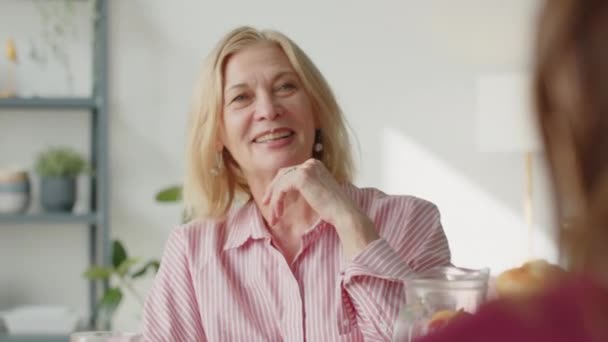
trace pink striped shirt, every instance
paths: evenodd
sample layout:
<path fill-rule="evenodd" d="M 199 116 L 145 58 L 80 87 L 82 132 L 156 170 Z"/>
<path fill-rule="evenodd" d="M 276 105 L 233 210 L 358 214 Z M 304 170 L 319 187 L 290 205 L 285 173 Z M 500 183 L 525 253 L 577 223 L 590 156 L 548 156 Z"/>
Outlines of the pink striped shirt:
<path fill-rule="evenodd" d="M 410 273 L 450 263 L 450 252 L 436 205 L 412 196 L 389 196 L 375 189 L 360 189 L 347 184 L 343 189 L 373 221 L 381 238 L 372 242 L 349 262 L 343 258 L 340 240 L 334 228 L 321 220 L 303 235 L 300 251 L 289 266 L 280 251 L 271 244 L 271 236 L 258 209 L 252 201 L 232 211 L 224 222 L 194 222 L 175 229 L 169 237 L 158 273 L 145 305 L 143 334 L 146 341 L 384 341 L 392 339 L 393 322 L 405 301 L 404 280 Z"/>

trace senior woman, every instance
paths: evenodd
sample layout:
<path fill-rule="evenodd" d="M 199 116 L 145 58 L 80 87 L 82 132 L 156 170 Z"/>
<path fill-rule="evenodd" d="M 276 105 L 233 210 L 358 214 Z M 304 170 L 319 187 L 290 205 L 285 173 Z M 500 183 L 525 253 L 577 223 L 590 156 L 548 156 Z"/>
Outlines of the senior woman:
<path fill-rule="evenodd" d="M 437 208 L 432 203 L 410 196 L 389 196 L 376 189 L 360 189 L 351 184 L 352 166 L 350 146 L 343 116 L 328 84 L 313 63 L 297 45 L 281 33 L 240 27 L 226 35 L 209 56 L 202 73 L 200 86 L 195 92 L 187 145 L 185 201 L 195 220 L 172 231 L 167 243 L 160 268 L 144 309 L 144 338 L 148 341 L 330 341 L 391 340 L 394 319 L 405 300 L 404 281 L 410 273 L 450 263 L 450 253 Z"/>

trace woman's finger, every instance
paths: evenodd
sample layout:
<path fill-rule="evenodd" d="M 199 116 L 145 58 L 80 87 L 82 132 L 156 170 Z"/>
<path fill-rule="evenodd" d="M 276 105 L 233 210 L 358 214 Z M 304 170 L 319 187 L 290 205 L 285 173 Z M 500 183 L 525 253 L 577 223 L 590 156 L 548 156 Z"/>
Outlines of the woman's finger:
<path fill-rule="evenodd" d="M 271 210 L 271 214 L 273 218 L 273 225 L 282 214 L 282 205 L 284 194 L 282 187 L 285 185 L 279 181 L 273 188 L 273 189 L 269 203 L 269 206 Z"/>
<path fill-rule="evenodd" d="M 278 194 L 277 196 L 276 205 L 276 214 L 277 218 L 279 218 L 283 215 L 284 203 L 286 192 L 285 190 L 281 190 Z"/>
<path fill-rule="evenodd" d="M 279 170 L 279 171 L 275 177 L 271 182 L 267 188 L 265 194 L 263 198 L 263 204 L 268 205 L 271 201 L 274 189 L 275 184 L 279 182 L 283 177 L 285 175 L 289 173 L 293 172 L 297 170 L 297 166 L 293 166 L 293 167 L 284 168 Z"/>
<path fill-rule="evenodd" d="M 274 184 L 276 180 L 276 177 L 268 186 L 265 193 L 263 200 L 263 204 L 266 205 L 267 205 L 271 202 Z"/>
<path fill-rule="evenodd" d="M 288 193 L 295 191 L 302 191 L 298 188 L 297 181 L 298 173 L 293 171 L 288 171 L 282 174 L 276 181 L 273 186 L 271 196 L 269 203 L 270 203 L 271 213 L 278 218 L 282 217 L 285 209 L 285 204 Z"/>

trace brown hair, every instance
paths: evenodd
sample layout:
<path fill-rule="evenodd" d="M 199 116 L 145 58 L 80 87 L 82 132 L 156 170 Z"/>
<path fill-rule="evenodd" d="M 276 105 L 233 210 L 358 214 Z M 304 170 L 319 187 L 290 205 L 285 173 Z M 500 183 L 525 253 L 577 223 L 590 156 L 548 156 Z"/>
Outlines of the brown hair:
<path fill-rule="evenodd" d="M 547 0 L 541 13 L 536 44 L 534 86 L 537 117 L 543 138 L 552 175 L 560 224 L 561 249 L 571 268 L 576 271 L 583 271 L 597 276 L 608 277 L 606 270 L 608 261 L 608 0 Z"/>

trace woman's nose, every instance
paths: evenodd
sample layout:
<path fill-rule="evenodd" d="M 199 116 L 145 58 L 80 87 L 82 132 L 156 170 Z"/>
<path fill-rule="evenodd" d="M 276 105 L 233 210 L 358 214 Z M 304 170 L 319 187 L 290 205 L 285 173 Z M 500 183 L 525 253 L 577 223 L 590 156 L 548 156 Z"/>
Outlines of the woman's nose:
<path fill-rule="evenodd" d="M 256 97 L 255 113 L 256 119 L 260 119 L 273 120 L 281 114 L 282 110 L 279 104 L 277 104 L 273 96 L 267 93 L 259 94 Z"/>

